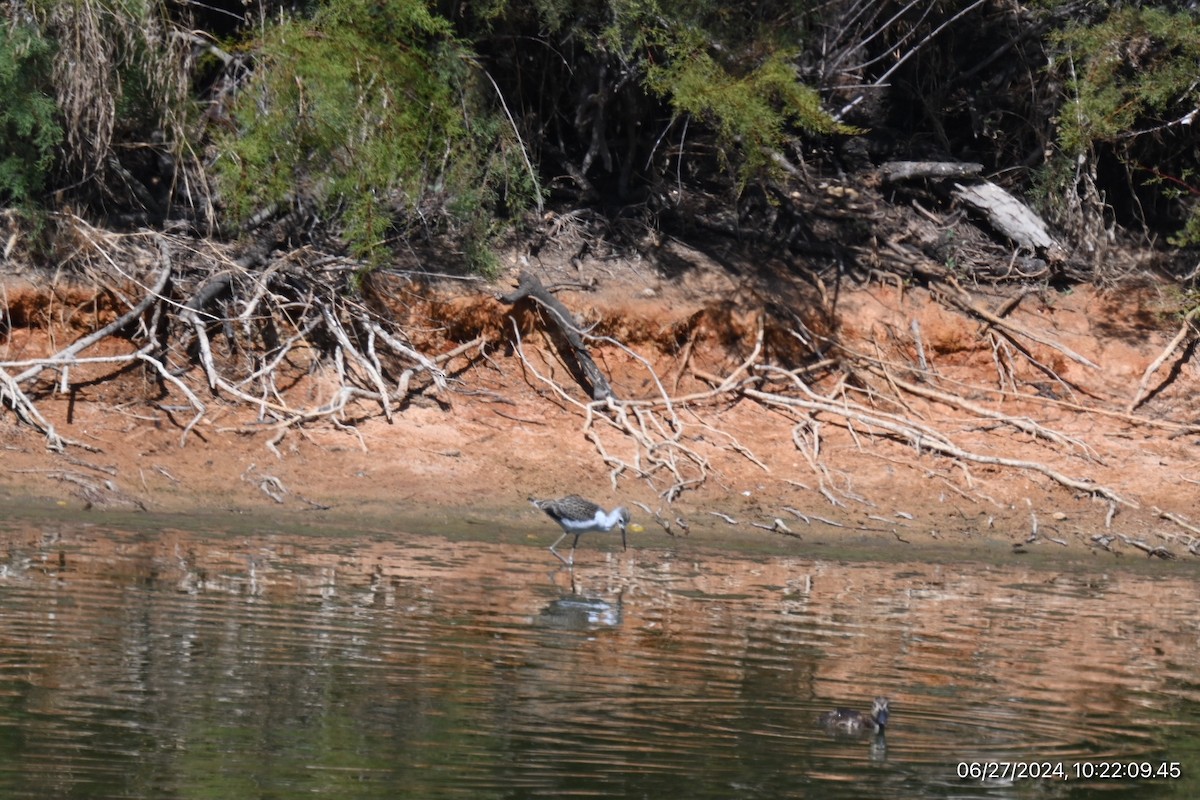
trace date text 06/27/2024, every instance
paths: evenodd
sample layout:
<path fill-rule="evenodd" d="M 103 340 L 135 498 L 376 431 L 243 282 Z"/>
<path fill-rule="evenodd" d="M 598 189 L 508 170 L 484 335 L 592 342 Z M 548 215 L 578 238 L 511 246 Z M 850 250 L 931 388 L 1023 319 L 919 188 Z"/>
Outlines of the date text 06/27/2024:
<path fill-rule="evenodd" d="M 958 762 L 956 769 L 957 777 L 964 780 L 996 781 L 1043 780 L 1129 780 L 1178 779 L 1182 776 L 1181 762 L 1126 761 L 1111 760 L 1073 762 L 1051 761 L 996 761 Z"/>

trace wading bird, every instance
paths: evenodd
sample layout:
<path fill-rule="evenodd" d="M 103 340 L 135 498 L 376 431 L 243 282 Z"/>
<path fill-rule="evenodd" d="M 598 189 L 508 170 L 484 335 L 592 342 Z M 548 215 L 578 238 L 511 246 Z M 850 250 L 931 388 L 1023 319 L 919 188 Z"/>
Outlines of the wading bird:
<path fill-rule="evenodd" d="M 618 507 L 607 513 L 598 505 L 577 495 L 570 495 L 557 499 L 539 500 L 530 498 L 530 502 L 553 519 L 561 526 L 564 534 L 548 549 L 567 566 L 573 566 L 574 551 L 582 534 L 592 532 L 610 532 L 615 526 L 620 528 L 623 548 L 627 549 L 626 529 L 638 532 L 642 530 L 641 525 L 631 524 L 628 510 L 623 507 Z M 570 556 L 565 558 L 555 550 L 557 546 L 567 535 L 574 535 Z"/>

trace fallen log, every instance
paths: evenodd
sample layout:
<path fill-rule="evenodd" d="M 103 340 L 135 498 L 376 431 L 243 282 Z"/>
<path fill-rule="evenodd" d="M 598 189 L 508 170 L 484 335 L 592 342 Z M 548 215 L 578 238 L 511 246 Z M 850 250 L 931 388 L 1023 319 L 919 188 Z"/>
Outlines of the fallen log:
<path fill-rule="evenodd" d="M 882 178 L 889 182 L 895 182 L 917 178 L 965 178 L 977 176 L 983 171 L 983 164 L 968 162 L 932 162 L 898 161 L 885 163 L 881 167 Z"/>

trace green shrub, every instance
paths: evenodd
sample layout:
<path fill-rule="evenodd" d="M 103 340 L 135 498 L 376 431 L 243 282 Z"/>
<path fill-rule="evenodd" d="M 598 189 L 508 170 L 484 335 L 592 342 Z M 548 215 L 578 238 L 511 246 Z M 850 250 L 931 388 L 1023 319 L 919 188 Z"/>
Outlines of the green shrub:
<path fill-rule="evenodd" d="M 715 130 L 723 159 L 737 162 L 741 180 L 774 170 L 773 154 L 781 149 L 791 127 L 814 133 L 852 133 L 855 129 L 838 124 L 822 108 L 818 91 L 803 83 L 789 60 L 801 47 L 805 31 L 803 3 L 767 2 L 748 7 L 696 0 L 627 0 L 616 5 L 619 9 L 608 38 L 626 40 L 628 51 L 644 54 L 645 87 L 668 102 L 676 114 L 690 114 Z"/>
<path fill-rule="evenodd" d="M 734 148 L 738 152 L 742 179 L 772 170 L 771 154 L 781 148 L 791 124 L 813 133 L 852 132 L 849 128 L 837 124 L 821 107 L 819 95 L 815 90 L 799 82 L 795 69 L 777 54 L 741 76 L 731 74 L 703 50 L 684 46 L 676 48 L 672 57 L 664 65 L 652 64 L 648 67 L 647 86 L 666 98 L 676 112 L 691 114 L 715 128 L 724 155 Z"/>
<path fill-rule="evenodd" d="M 1188 204 L 1199 166 L 1192 143 L 1194 125 L 1182 127 L 1189 114 L 1194 114 L 1200 99 L 1197 65 L 1200 61 L 1200 19 L 1193 14 L 1150 7 L 1125 7 L 1114 11 L 1098 24 L 1071 24 L 1054 38 L 1063 52 L 1057 63 L 1068 79 L 1069 98 L 1057 118 L 1057 140 L 1064 157 L 1063 173 L 1081 158 L 1091 157 L 1098 144 L 1113 153 L 1129 177 L 1129 183 L 1155 187 L 1160 194 Z M 1190 218 L 1171 240 L 1176 245 L 1200 243 L 1200 206 L 1193 205 Z M 1182 146 L 1164 146 L 1173 132 L 1184 140 Z"/>
<path fill-rule="evenodd" d="M 0 19 L 0 196 L 11 202 L 25 203 L 43 189 L 57 147 L 64 135 L 56 119 L 56 108 L 47 79 L 52 63 L 53 47 L 31 27 L 15 26 Z"/>
<path fill-rule="evenodd" d="M 1129 137 L 1138 125 L 1155 115 L 1193 109 L 1200 96 L 1197 83 L 1197 64 L 1200 59 L 1200 20 L 1188 13 L 1172 13 L 1162 9 L 1125 7 L 1114 12 L 1098 25 L 1071 25 L 1056 37 L 1065 52 L 1059 61 L 1070 60 L 1074 78 L 1070 87 L 1073 96 L 1058 118 L 1059 143 L 1069 155 L 1085 153 L 1097 141 L 1110 142 Z"/>
<path fill-rule="evenodd" d="M 220 140 L 219 176 L 228 210 L 239 222 L 272 204 L 304 199 L 340 216 L 343 233 L 354 255 L 375 263 L 387 256 L 390 241 L 417 224 L 438 225 L 468 241 L 467 256 L 482 249 L 470 242 L 490 236 L 490 221 L 504 201 L 518 206 L 532 195 L 532 186 L 500 127 L 482 102 L 470 51 L 455 38 L 448 21 L 431 13 L 422 0 L 348 0 L 323 4 L 311 19 L 285 21 L 268 31 L 260 42 L 254 79 L 239 95 L 234 111 L 238 131 Z"/>
<path fill-rule="evenodd" d="M 556 58 L 571 62 L 570 76 L 558 80 L 568 83 L 579 80 L 582 84 L 566 89 L 543 73 L 536 82 L 553 96 L 557 87 L 565 101 L 622 86 L 624 92 L 639 91 L 662 101 L 676 117 L 690 116 L 713 132 L 719 157 L 736 171 L 739 182 L 776 170 L 775 154 L 796 129 L 812 133 L 855 133 L 855 129 L 839 124 L 822 109 L 818 91 L 804 83 L 792 62 L 804 47 L 811 16 L 821 4 L 776 0 L 740 5 L 707 0 L 611 0 L 602 4 L 581 0 L 491 0 L 480 13 L 494 26 L 506 22 L 522 38 L 545 40 L 549 72 L 556 70 Z M 598 73 L 605 75 L 600 82 L 591 77 Z"/>

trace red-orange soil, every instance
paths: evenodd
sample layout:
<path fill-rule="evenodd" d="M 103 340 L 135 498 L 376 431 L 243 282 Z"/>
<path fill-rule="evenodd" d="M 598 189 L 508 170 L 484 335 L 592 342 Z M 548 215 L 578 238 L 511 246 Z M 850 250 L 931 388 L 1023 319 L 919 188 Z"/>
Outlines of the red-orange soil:
<path fill-rule="evenodd" d="M 256 423 L 254 408 L 205 394 L 207 413 L 181 446 L 182 428 L 192 415 L 181 396 L 162 400 L 153 377 L 134 370 L 112 380 L 95 380 L 109 368 L 74 368 L 66 394 L 45 383 L 30 396 L 62 436 L 91 448 L 49 454 L 42 438 L 5 408 L 0 417 L 0 492 L 37 503 L 175 511 L 311 511 L 313 520 L 439 520 L 450 525 L 464 516 L 539 531 L 552 524 L 526 503 L 526 497 L 579 493 L 605 504 L 638 501 L 689 525 L 693 534 L 764 538 L 784 536 L 752 526 L 780 520 L 803 541 L 872 538 L 936 547 L 972 542 L 1023 543 L 1036 523 L 1040 538 L 1026 547 L 1088 551 L 1095 535 L 1125 535 L 1190 560 L 1191 532 L 1159 512 L 1199 525 L 1197 428 L 1185 428 L 1200 416 L 1196 359 L 1182 349 L 1171 354 L 1149 383 L 1153 395 L 1130 416 L 1126 413 L 1144 373 L 1179 329 L 1178 297 L 1152 279 L 1110 290 L 1087 287 L 1030 292 L 1006 318 L 1092 361 L 1089 367 L 1051 347 L 1017 336 L 1033 358 L 1078 388 L 1070 391 L 1009 346 L 999 354 L 1015 371 L 1003 396 L 995 348 L 984 324 L 933 299 L 927 291 L 882 283 L 823 286 L 737 274 L 677 247 L 678 274 L 647 263 L 594 261 L 580 267 L 533 264 L 547 285 L 574 284 L 556 294 L 594 334 L 612 337 L 649 362 L 668 393 L 676 397 L 712 390 L 704 376 L 730 376 L 751 353 L 761 321 L 764 345 L 758 361 L 790 370 L 817 359 L 803 335 L 835 335 L 842 348 L 890 364 L 893 375 L 1009 416 L 1029 419 L 1071 440 L 1057 445 L 926 398 L 891 399 L 887 377 L 850 376 L 840 392 L 829 377 L 813 389 L 934 426 L 966 451 L 1038 463 L 1122 497 L 1107 529 L 1110 503 L 1028 470 L 956 461 L 817 414 L 819 449 L 812 462 L 796 447 L 799 416 L 735 395 L 677 406 L 686 446 L 707 461 L 708 475 L 669 506 L 656 494 L 672 482 L 659 473 L 653 486 L 628 469 L 614 490 L 595 443 L 584 435 L 584 413 L 531 371 L 535 369 L 582 403 L 584 393 L 555 356 L 533 311 L 516 315 L 528 364 L 514 351 L 510 308 L 494 296 L 512 286 L 518 262 L 496 284 L 456 281 L 417 284 L 401 277 L 379 278 L 372 290 L 395 314 L 407 316 L 414 343 L 431 356 L 482 335 L 488 342 L 482 358 L 451 360 L 449 390 L 415 397 L 388 422 L 370 404 L 353 405 L 343 428 L 324 420 L 288 430 L 274 455 L 266 446 L 274 431 Z M 9 336 L 0 339 L 0 360 L 10 362 L 51 353 L 106 319 L 90 311 L 86 290 L 8 285 Z M 594 343 L 591 351 L 621 398 L 656 398 L 653 377 L 637 357 L 612 344 Z M 315 407 L 328 400 L 327 366 L 297 380 L 287 399 L 292 407 Z M 631 439 L 599 424 L 602 446 L 632 466 L 639 453 Z M 995 310 L 1010 296 L 974 289 L 974 303 Z M 52 329 L 20 327 L 21 315 L 58 320 Z M 667 535 L 645 512 L 634 510 L 650 537 Z M 817 313 L 822 294 L 835 311 L 836 325 Z M 799 443 L 812 448 L 814 425 L 799 426 Z M 1110 546 L 1139 559 L 1145 555 L 1118 538 Z M 109 341 L 87 351 L 95 356 L 118 347 Z M 916 375 L 922 349 L 930 372 Z M 69 475 L 93 484 L 88 493 Z M 764 388 L 789 392 L 785 381 Z"/>

